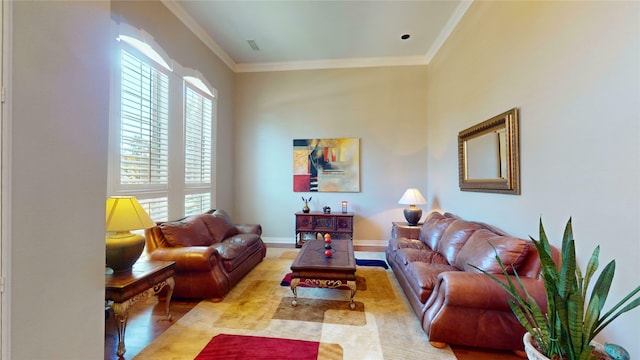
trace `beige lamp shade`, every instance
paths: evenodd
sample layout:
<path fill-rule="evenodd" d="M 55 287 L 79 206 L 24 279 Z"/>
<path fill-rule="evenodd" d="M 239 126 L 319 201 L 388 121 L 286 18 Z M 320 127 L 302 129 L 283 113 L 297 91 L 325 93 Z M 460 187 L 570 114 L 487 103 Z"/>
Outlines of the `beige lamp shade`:
<path fill-rule="evenodd" d="M 423 205 L 427 203 L 425 199 L 419 190 L 415 188 L 408 188 L 405 192 L 401 198 L 398 202 L 399 204 L 408 205 Z"/>
<path fill-rule="evenodd" d="M 111 197 L 107 199 L 106 208 L 106 231 L 121 232 L 151 228 L 156 224 L 153 221 L 139 203 L 135 197 Z"/>
<path fill-rule="evenodd" d="M 427 203 L 425 199 L 419 190 L 415 188 L 408 188 L 405 192 L 401 198 L 398 202 L 399 204 L 408 205 L 410 206 L 404 209 L 404 215 L 407 222 L 410 226 L 417 226 L 422 215 L 422 210 L 414 205 L 423 205 Z"/>
<path fill-rule="evenodd" d="M 131 233 L 130 230 L 137 230 L 150 228 L 156 225 L 139 203 L 135 197 L 109 197 L 106 203 L 106 232 L 112 233 L 106 237 L 106 264 L 108 269 L 107 273 L 131 271 L 133 265 L 138 259 L 144 249 L 145 241 L 144 236 Z"/>

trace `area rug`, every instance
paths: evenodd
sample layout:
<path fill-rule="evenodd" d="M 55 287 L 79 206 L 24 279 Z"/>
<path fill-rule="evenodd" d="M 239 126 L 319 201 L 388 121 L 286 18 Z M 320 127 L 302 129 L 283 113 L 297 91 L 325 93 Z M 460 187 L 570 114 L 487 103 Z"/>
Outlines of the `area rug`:
<path fill-rule="evenodd" d="M 349 309 L 349 291 L 332 289 L 306 288 L 298 289 L 298 306 L 291 306 L 292 295 L 290 287 L 280 286 L 280 281 L 290 270 L 290 266 L 298 251 L 289 249 L 269 248 L 265 259 L 231 290 L 221 302 L 202 301 L 158 337 L 133 359 L 195 359 L 214 337 L 221 334 L 319 342 L 317 359 L 327 360 L 376 359 L 410 359 L 455 360 L 455 356 L 449 347 L 437 350 L 428 344 L 428 340 L 391 270 L 380 267 L 358 267 L 356 275 L 366 280 L 366 290 L 357 290 L 354 299 L 357 307 L 353 310 Z M 384 253 L 366 252 L 356 252 L 356 257 L 384 260 Z"/>
<path fill-rule="evenodd" d="M 320 342 L 311 341 L 287 339 L 251 336 L 220 334 L 213 337 L 201 352 L 196 356 L 195 360 L 259 359 L 299 360 L 317 360 Z"/>

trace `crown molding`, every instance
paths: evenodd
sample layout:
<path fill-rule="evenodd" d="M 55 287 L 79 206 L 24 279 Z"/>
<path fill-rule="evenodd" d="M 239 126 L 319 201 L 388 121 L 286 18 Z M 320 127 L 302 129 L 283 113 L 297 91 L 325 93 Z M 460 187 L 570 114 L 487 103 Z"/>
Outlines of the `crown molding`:
<path fill-rule="evenodd" d="M 451 34 L 473 2 L 473 0 L 468 1 L 462 1 L 457 7 L 445 26 L 440 33 L 429 50 L 426 55 L 427 63 L 430 63 L 440 49 L 443 44 Z"/>
<path fill-rule="evenodd" d="M 288 62 L 250 63 L 243 63 L 237 64 L 184 9 L 180 4 L 171 0 L 160 0 L 164 5 L 181 21 L 216 55 L 235 73 L 302 70 L 350 68 L 397 66 L 428 65 L 457 25 L 474 0 L 464 1 L 460 3 L 432 46 L 425 56 L 397 57 L 365 58 L 319 60 Z"/>
<path fill-rule="evenodd" d="M 236 65 L 236 72 L 263 72 L 280 71 L 303 70 L 329 69 L 346 68 L 380 67 L 387 66 L 404 66 L 427 65 L 427 59 L 423 56 L 414 56 L 410 57 L 392 57 L 370 58 L 338 59 L 289 62 L 253 63 L 241 63 Z"/>
<path fill-rule="evenodd" d="M 164 5 L 182 22 L 216 55 L 234 72 L 236 72 L 236 63 L 208 34 L 184 9 L 184 8 L 175 1 L 169 0 L 160 0 Z"/>

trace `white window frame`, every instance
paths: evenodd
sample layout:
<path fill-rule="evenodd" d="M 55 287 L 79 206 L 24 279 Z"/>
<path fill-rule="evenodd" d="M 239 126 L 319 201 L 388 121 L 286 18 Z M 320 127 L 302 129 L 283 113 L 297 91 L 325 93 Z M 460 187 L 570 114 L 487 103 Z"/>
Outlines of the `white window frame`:
<path fill-rule="evenodd" d="M 208 202 L 211 208 L 215 208 L 215 154 L 217 119 L 217 90 L 210 86 L 202 74 L 195 70 L 183 68 L 169 57 L 148 33 L 125 24 L 117 24 L 114 39 L 126 34 L 126 40 L 116 42 L 117 55 L 112 69 L 111 106 L 108 195 L 125 195 L 136 196 L 142 205 L 146 207 L 154 221 L 162 221 L 176 219 L 185 216 L 185 203 L 188 195 L 209 194 Z M 167 185 L 121 185 L 120 180 L 120 165 L 121 71 L 120 48 L 125 48 L 129 52 L 135 52 L 137 56 L 145 57 L 148 63 L 154 63 L 154 67 L 161 69 L 169 76 L 169 122 L 168 126 L 169 138 L 168 150 L 169 154 L 168 181 Z M 198 93 L 210 99 L 212 103 L 211 136 L 211 177 L 208 183 L 186 184 L 185 179 L 185 101 L 185 90 L 186 86 L 196 89 Z M 147 207 L 149 201 L 160 198 L 167 198 L 166 216 L 160 217 L 155 214 L 151 207 Z M 157 57 L 152 60 L 136 50 L 130 50 L 136 41 L 145 45 L 157 53 Z"/>
<path fill-rule="evenodd" d="M 209 191 L 212 182 L 213 144 L 213 135 L 212 128 L 213 114 L 215 110 L 215 102 L 213 97 L 207 94 L 185 79 L 184 84 L 184 95 L 185 99 L 184 114 L 185 158 L 185 196 Z M 203 104 L 198 104 L 198 113 L 196 119 L 190 119 L 188 112 L 189 100 L 187 99 L 190 94 Z M 204 165 L 198 168 L 196 165 L 196 173 L 192 173 L 188 171 L 188 166 L 193 163 L 187 158 L 191 156 L 200 162 Z M 189 130 L 190 127 L 196 127 L 200 128 L 199 138 L 189 139 L 189 135 L 193 135 Z M 207 169 L 203 163 L 209 162 Z M 201 132 L 208 129 L 208 134 Z M 189 125 L 190 120 L 195 122 Z M 189 150 L 191 144 L 192 151 Z M 189 179 L 195 177 L 198 179 Z"/>

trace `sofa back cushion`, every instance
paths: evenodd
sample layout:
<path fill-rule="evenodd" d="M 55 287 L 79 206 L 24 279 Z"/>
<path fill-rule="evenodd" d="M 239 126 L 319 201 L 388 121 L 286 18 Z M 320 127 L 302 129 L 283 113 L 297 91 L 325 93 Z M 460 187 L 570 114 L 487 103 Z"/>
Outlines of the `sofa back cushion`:
<path fill-rule="evenodd" d="M 212 239 L 208 229 L 200 216 L 191 216 L 178 221 L 162 223 L 160 228 L 168 244 L 172 247 L 205 246 L 211 245 Z"/>
<path fill-rule="evenodd" d="M 469 264 L 474 265 L 483 270 L 489 273 L 497 274 L 503 273 L 495 256 L 498 255 L 503 263 L 507 271 L 512 274 L 514 269 L 518 269 L 525 259 L 529 250 L 529 242 L 522 239 L 511 237 L 498 235 L 486 229 L 475 231 L 462 248 L 459 253 L 454 264 L 458 269 L 473 272 L 480 272 Z"/>
<path fill-rule="evenodd" d="M 217 209 L 212 212 L 212 215 L 220 218 L 224 219 L 228 224 L 233 226 L 233 222 L 229 214 L 225 211 L 221 209 Z"/>
<path fill-rule="evenodd" d="M 238 233 L 237 229 L 234 225 L 229 223 L 223 216 L 217 216 L 209 214 L 202 215 L 202 219 L 212 237 L 213 243 L 218 243 L 222 241 L 226 238 L 230 236 L 236 235 Z"/>
<path fill-rule="evenodd" d="M 421 230 L 419 238 L 424 243 L 428 246 L 435 251 L 438 243 L 447 227 L 456 219 L 452 217 L 434 211 L 429 214 L 426 218 Z"/>
<path fill-rule="evenodd" d="M 470 222 L 464 220 L 456 219 L 447 227 L 437 245 L 436 250 L 437 251 L 446 258 L 449 264 L 453 265 L 459 252 L 473 233 L 478 230 L 483 229 L 480 225 Z"/>

